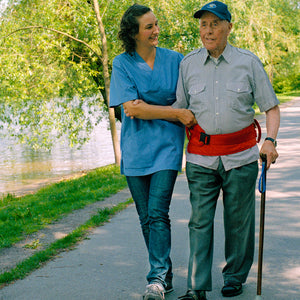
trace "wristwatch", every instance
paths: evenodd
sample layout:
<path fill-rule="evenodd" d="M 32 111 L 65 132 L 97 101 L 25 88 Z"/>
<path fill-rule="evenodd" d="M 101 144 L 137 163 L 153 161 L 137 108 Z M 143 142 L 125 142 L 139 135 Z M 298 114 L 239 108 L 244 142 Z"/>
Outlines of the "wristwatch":
<path fill-rule="evenodd" d="M 270 137 L 266 137 L 265 140 L 266 141 L 267 140 L 271 141 L 274 145 L 274 147 L 277 147 L 277 141 L 274 139 Z"/>

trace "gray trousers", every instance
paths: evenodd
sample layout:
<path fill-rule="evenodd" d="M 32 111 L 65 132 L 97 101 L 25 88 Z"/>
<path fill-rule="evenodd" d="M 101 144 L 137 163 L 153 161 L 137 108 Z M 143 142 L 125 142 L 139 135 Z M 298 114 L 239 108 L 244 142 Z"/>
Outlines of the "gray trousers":
<path fill-rule="evenodd" d="M 255 193 L 256 181 L 258 173 L 258 166 L 257 161 L 225 172 L 221 159 L 217 171 L 187 162 L 186 171 L 190 192 L 190 199 L 192 211 L 189 223 L 190 253 L 188 275 L 188 289 L 210 291 L 212 288 L 211 267 L 212 269 L 213 252 L 214 218 L 218 198 L 221 190 L 223 191 L 224 220 L 225 238 L 225 254 L 226 264 L 223 270 L 223 274 L 224 282 L 241 283 L 245 282 L 253 262 L 254 250 L 255 228 Z"/>

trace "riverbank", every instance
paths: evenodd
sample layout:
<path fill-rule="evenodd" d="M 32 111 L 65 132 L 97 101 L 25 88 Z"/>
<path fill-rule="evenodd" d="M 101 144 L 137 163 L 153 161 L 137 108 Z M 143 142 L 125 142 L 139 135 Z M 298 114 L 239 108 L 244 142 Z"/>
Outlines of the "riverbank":
<path fill-rule="evenodd" d="M 114 163 L 115 161 L 111 135 L 108 121 L 103 117 L 102 121 L 96 126 L 90 136 L 90 140 L 79 149 L 69 147 L 68 141 L 58 140 L 52 149 L 48 150 L 34 150 L 25 144 L 21 144 L 14 138 L 5 136 L 5 131 L 0 131 L 1 148 L 0 155 L 0 195 L 11 194 L 18 196 L 23 196 L 29 193 L 34 193 L 39 189 L 53 183 L 68 179 L 76 178 L 87 173 L 88 171 Z M 119 134 L 121 124 L 117 121 L 117 129 Z"/>
<path fill-rule="evenodd" d="M 96 224 L 107 221 L 107 217 L 113 214 L 124 206 L 130 197 L 128 192 L 119 192 L 127 186 L 125 177 L 120 175 L 119 167 L 113 165 L 109 165 L 89 172 L 85 175 L 78 178 L 57 183 L 42 189 L 34 194 L 16 198 L 9 196 L 4 197 L 0 203 L 0 228 L 1 232 L 0 239 L 0 274 L 2 284 L 6 279 L 2 275 L 28 258 L 33 256 L 46 250 L 56 241 L 67 237 L 75 230 L 90 220 L 94 215 L 98 215 Z"/>

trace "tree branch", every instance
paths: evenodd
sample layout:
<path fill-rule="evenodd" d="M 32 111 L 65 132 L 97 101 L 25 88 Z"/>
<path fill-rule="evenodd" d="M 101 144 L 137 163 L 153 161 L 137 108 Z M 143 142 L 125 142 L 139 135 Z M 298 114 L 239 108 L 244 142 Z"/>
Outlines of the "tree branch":
<path fill-rule="evenodd" d="M 89 44 L 77 38 L 76 38 L 69 34 L 65 32 L 64 32 L 54 29 L 41 26 L 29 26 L 27 27 L 23 27 L 15 30 L 10 33 L 2 38 L 4 39 L 20 31 L 35 29 L 41 29 L 51 31 L 65 36 L 71 39 L 84 45 L 92 51 L 98 58 L 101 62 L 103 65 L 103 60 L 102 58 L 97 51 L 92 48 Z"/>

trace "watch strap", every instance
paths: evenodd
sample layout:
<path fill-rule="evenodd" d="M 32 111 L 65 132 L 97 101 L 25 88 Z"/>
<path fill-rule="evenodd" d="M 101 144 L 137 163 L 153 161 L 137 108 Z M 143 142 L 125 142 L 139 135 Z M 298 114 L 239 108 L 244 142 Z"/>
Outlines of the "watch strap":
<path fill-rule="evenodd" d="M 274 145 L 276 148 L 277 144 L 277 141 L 274 139 L 270 137 L 266 137 L 265 140 L 266 141 L 267 140 L 271 141 Z"/>

